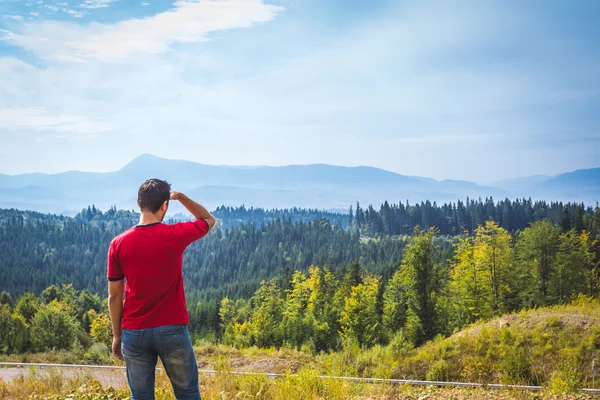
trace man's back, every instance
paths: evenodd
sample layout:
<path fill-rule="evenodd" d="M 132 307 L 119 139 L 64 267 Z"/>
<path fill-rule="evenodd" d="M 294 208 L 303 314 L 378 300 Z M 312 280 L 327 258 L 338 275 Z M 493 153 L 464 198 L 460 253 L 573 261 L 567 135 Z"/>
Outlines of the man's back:
<path fill-rule="evenodd" d="M 136 226 L 116 237 L 112 242 L 109 250 L 108 275 L 109 280 L 126 279 L 125 298 L 123 313 L 122 329 L 141 329 L 174 324 L 187 324 L 189 320 L 187 312 L 182 275 L 182 263 L 183 253 L 188 245 L 204 236 L 210 230 L 205 220 L 197 220 L 193 222 L 178 223 L 171 225 L 160 223 Z"/>

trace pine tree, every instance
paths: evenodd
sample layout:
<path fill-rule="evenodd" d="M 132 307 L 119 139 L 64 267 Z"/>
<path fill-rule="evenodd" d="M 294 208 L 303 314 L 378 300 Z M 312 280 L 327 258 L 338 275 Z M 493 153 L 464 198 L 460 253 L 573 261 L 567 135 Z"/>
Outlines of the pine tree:
<path fill-rule="evenodd" d="M 309 300 L 311 293 L 305 274 L 300 271 L 296 271 L 293 275 L 291 281 L 291 288 L 288 289 L 283 312 L 283 317 L 282 326 L 284 339 L 289 345 L 298 349 L 303 345 L 306 340 L 312 336 L 312 325 L 307 317 L 307 309 Z"/>
<path fill-rule="evenodd" d="M 437 316 L 436 302 L 442 287 L 441 265 L 435 258 L 435 247 L 432 240 L 438 231 L 434 228 L 424 231 L 417 227 L 407 248 L 401 265 L 402 281 L 407 297 L 407 335 L 415 345 L 419 345 L 435 336 L 437 325 Z"/>
<path fill-rule="evenodd" d="M 554 303 L 567 303 L 577 295 L 586 291 L 586 276 L 587 259 L 585 250 L 581 239 L 575 230 L 570 230 L 560 236 L 560 241 L 553 273 L 551 279 L 549 291 Z"/>
<path fill-rule="evenodd" d="M 456 250 L 452 267 L 450 289 L 451 293 L 451 297 L 454 301 L 455 309 L 455 325 L 460 328 L 466 324 L 474 322 L 481 318 L 485 318 L 490 317 L 493 313 L 490 300 L 491 296 L 490 283 L 491 281 L 489 268 L 479 260 L 475 258 L 475 247 L 474 238 L 467 234 L 462 239 L 461 237 L 456 245 Z"/>
<path fill-rule="evenodd" d="M 309 267 L 309 277 L 307 281 L 310 291 L 310 295 L 307 307 L 307 317 L 310 322 L 313 335 L 312 340 L 312 344 L 316 352 L 324 351 L 338 347 L 338 341 L 339 321 L 341 309 L 340 304 L 335 301 L 336 294 L 338 287 L 338 282 L 334 274 L 330 272 L 327 268 Z"/>
<path fill-rule="evenodd" d="M 261 286 L 256 292 L 252 299 L 253 311 L 248 323 L 248 327 L 251 337 L 251 342 L 255 343 L 258 347 L 269 347 L 273 346 L 280 347 L 282 343 L 282 336 L 281 328 L 283 303 L 280 297 L 280 290 L 276 282 L 276 278 L 269 281 L 262 281 Z"/>
<path fill-rule="evenodd" d="M 402 280 L 402 274 L 400 269 L 398 269 L 389 281 L 385 289 L 383 304 L 383 314 L 382 319 L 384 327 L 389 338 L 405 326 L 407 309 L 407 300 L 405 291 Z"/>
<path fill-rule="evenodd" d="M 379 338 L 379 328 L 377 311 L 376 306 L 379 283 L 378 279 L 370 276 L 366 276 L 362 283 L 352 287 L 350 296 L 345 298 L 344 308 L 341 313 L 340 324 L 345 339 L 357 342 L 360 347 L 369 347 L 376 343 Z"/>
<path fill-rule="evenodd" d="M 525 306 L 542 306 L 550 303 L 549 292 L 550 279 L 553 273 L 556 257 L 558 251 L 560 234 L 560 228 L 548 219 L 545 219 L 532 224 L 519 235 L 517 243 L 517 254 L 518 262 L 531 273 L 533 278 L 532 283 L 534 287 L 526 288 L 530 298 L 526 300 Z"/>
<path fill-rule="evenodd" d="M 571 220 L 569 212 L 569 209 L 566 205 L 563 209 L 563 211 L 561 219 L 561 224 L 562 232 L 564 233 L 568 232 L 571 228 Z"/>

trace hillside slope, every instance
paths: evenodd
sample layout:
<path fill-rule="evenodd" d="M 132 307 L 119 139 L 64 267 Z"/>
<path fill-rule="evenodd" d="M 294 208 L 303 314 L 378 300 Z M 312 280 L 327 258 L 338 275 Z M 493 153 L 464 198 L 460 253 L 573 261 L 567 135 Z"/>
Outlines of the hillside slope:
<path fill-rule="evenodd" d="M 445 339 L 438 339 L 404 355 L 393 371 L 393 376 L 398 378 L 406 376 L 422 379 L 497 383 L 524 384 L 579 387 L 584 386 L 591 387 L 591 356 L 600 350 L 600 303 L 582 297 L 570 305 L 530 310 L 473 325 Z"/>

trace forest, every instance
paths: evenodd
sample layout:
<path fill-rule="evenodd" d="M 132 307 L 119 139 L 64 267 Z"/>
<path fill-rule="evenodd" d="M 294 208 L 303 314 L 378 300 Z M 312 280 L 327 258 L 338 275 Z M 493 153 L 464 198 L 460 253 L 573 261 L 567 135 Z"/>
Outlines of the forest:
<path fill-rule="evenodd" d="M 184 270 L 192 336 L 237 346 L 288 347 L 314 352 L 339 350 L 346 341 L 363 347 L 400 342 L 415 347 L 438 336 L 445 336 L 469 324 L 524 309 L 568 303 L 579 296 L 597 297 L 600 286 L 600 209 L 585 209 L 584 205 L 518 201 L 486 207 L 484 202 L 458 203 L 439 207 L 425 203 L 413 206 L 383 204 L 379 211 L 359 207 L 345 215 L 346 224 L 335 225 L 317 211 L 305 211 L 292 222 L 292 212 L 221 208 L 215 212 L 220 220 L 236 219 L 236 227 L 216 229 L 186 251 Z M 137 214 L 112 208 L 104 213 L 91 206 L 73 218 L 12 210 L 0 211 L 0 264 L 3 277 L 0 314 L 3 330 L 0 352 L 40 351 L 108 341 L 110 335 L 105 302 L 105 261 L 107 245 L 115 234 L 136 223 Z M 463 229 L 459 235 L 442 234 L 450 226 Z M 397 233 L 408 225 L 412 227 L 411 235 Z"/>

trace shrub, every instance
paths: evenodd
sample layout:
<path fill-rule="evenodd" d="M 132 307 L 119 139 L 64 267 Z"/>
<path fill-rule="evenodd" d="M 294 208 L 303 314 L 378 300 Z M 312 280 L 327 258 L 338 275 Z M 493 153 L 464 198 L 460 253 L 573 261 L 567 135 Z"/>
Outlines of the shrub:
<path fill-rule="evenodd" d="M 448 381 L 450 367 L 447 361 L 443 359 L 441 359 L 431 364 L 428 370 L 426 377 L 427 380 L 436 381 Z"/>
<path fill-rule="evenodd" d="M 95 343 L 90 346 L 90 348 L 85 352 L 84 357 L 85 359 L 92 364 L 103 364 L 107 362 L 109 358 L 108 348 L 106 344 L 102 343 Z"/>
<path fill-rule="evenodd" d="M 502 361 L 501 365 L 502 373 L 502 383 L 507 384 L 532 384 L 532 372 L 530 360 L 528 354 L 523 348 L 518 347 L 516 348 L 512 348 L 506 355 Z"/>

